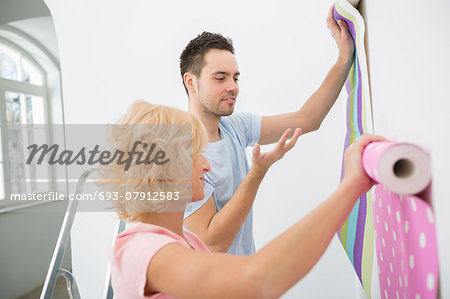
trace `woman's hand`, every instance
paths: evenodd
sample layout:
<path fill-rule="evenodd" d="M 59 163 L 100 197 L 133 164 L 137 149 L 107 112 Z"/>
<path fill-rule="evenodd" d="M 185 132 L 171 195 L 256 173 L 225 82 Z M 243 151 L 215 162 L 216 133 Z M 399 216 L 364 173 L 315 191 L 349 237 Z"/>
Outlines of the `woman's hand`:
<path fill-rule="evenodd" d="M 360 194 L 367 192 L 375 183 L 365 172 L 362 165 L 362 154 L 365 147 L 372 142 L 379 141 L 386 141 L 387 139 L 379 135 L 363 134 L 359 139 L 350 145 L 347 149 L 344 154 L 344 176 L 343 181 L 350 182 L 352 186 L 359 189 Z"/>

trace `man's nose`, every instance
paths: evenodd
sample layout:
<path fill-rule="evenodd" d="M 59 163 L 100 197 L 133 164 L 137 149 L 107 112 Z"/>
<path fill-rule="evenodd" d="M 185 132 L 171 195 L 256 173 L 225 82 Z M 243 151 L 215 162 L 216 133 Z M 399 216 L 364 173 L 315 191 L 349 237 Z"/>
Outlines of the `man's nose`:
<path fill-rule="evenodd" d="M 227 92 L 235 92 L 237 91 L 239 87 L 237 83 L 234 79 L 231 79 L 231 81 L 228 85 L 227 88 Z"/>

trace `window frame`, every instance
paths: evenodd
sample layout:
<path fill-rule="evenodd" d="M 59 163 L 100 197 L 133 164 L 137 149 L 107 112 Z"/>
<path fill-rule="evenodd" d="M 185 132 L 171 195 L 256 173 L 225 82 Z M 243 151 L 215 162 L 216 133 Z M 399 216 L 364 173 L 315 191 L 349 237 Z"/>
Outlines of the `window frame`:
<path fill-rule="evenodd" d="M 2 154 L 4 195 L 4 198 L 0 198 L 0 213 L 15 210 L 19 208 L 27 207 L 37 205 L 46 202 L 33 202 L 35 203 L 17 201 L 13 202 L 9 201 L 11 190 L 11 178 L 9 174 L 11 168 L 10 157 L 8 146 L 8 125 L 6 115 L 6 92 L 10 92 L 41 97 L 43 101 L 45 126 L 47 124 L 47 135 L 51 143 L 52 137 L 50 129 L 52 123 L 48 89 L 47 72 L 35 58 L 21 47 L 7 39 L 0 36 L 0 43 L 11 50 L 16 52 L 29 61 L 42 75 L 42 85 L 37 85 L 26 82 L 17 81 L 0 77 L 0 125 Z M 51 168 L 49 175 L 51 188 L 55 189 L 55 173 Z M 42 50 L 42 46 L 38 44 L 32 39 L 27 40 Z M 44 51 L 42 52 L 54 63 L 54 57 L 50 56 L 48 52 Z M 59 71 L 59 65 L 57 67 Z"/>

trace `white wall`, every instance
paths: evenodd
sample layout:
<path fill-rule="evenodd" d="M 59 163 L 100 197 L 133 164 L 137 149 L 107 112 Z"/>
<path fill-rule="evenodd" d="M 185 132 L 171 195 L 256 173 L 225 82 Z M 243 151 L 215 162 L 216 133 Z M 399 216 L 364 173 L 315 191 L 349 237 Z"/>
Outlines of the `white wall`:
<path fill-rule="evenodd" d="M 234 39 L 241 74 L 241 93 L 238 99 L 237 111 L 249 111 L 263 115 L 297 110 L 319 85 L 336 58 L 337 50 L 325 24 L 325 18 L 331 1 L 235 1 L 222 2 L 198 1 L 158 2 L 154 4 L 149 1 L 65 1 L 47 0 L 54 18 L 60 47 L 65 104 L 65 118 L 67 123 L 103 123 L 115 120 L 134 99 L 144 98 L 151 102 L 186 108 L 187 101 L 178 71 L 178 57 L 188 41 L 203 30 L 219 32 Z M 448 96 L 444 93 L 449 65 L 443 53 L 449 53 L 448 36 L 449 20 L 444 18 L 449 10 L 445 0 L 432 2 L 429 7 L 423 2 L 377 0 L 364 2 L 368 24 L 370 65 L 375 113 L 375 127 L 377 131 L 395 139 L 419 143 L 432 152 L 434 179 L 434 201 L 437 211 L 438 232 L 440 239 L 442 282 L 444 294 L 449 294 L 448 258 L 441 253 L 449 251 L 449 242 L 443 239 L 450 221 L 444 218 L 444 213 L 449 211 L 449 205 L 445 198 L 445 187 L 448 140 L 442 139 L 448 132 L 436 126 L 439 121 L 449 126 L 444 119 L 448 106 Z M 255 238 L 259 248 L 330 195 L 338 183 L 345 127 L 344 113 L 345 97 L 344 93 L 325 121 L 319 132 L 303 137 L 292 152 L 270 170 L 261 187 L 255 206 Z M 356 296 L 355 275 L 343 250 L 335 239 L 317 267 L 301 282 L 287 294 L 285 298 L 351 298 Z M 89 227 L 100 222 L 105 226 L 107 216 L 101 221 L 94 215 L 85 215 L 84 228 L 78 227 L 73 234 L 74 266 L 82 292 L 94 283 L 95 271 L 87 270 L 82 247 L 94 245 L 81 240 L 88 238 Z M 111 242 L 110 234 L 105 234 L 103 240 L 96 237 L 106 251 Z M 104 260 L 91 264 L 101 275 Z M 394 9 L 390 13 L 385 7 Z"/>
<path fill-rule="evenodd" d="M 440 282 L 442 298 L 450 298 L 450 242 L 449 235 L 450 221 L 449 217 L 450 205 L 447 188 L 450 180 L 448 172 L 450 165 L 449 153 L 450 141 L 449 135 L 450 121 L 448 114 L 450 110 L 450 97 L 448 92 L 450 63 L 450 20 L 447 16 L 450 12 L 450 2 L 443 0 L 421 1 L 412 1 L 400 0 L 396 1 L 378 0 L 376 1 L 363 1 L 361 10 L 366 21 L 368 36 L 367 42 L 374 114 L 375 131 L 393 140 L 413 142 L 430 152 L 432 163 L 432 202 L 436 218 L 440 264 Z"/>

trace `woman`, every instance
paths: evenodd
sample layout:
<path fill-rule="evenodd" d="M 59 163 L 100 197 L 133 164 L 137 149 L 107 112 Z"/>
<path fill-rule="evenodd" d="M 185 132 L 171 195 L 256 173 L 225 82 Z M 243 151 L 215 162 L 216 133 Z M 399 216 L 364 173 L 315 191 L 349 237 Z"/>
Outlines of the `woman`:
<path fill-rule="evenodd" d="M 166 153 L 166 158 L 175 163 L 139 165 L 132 165 L 126 172 L 121 164 L 104 166 L 101 172 L 104 178 L 112 182 L 105 187 L 122 195 L 115 203 L 120 218 L 133 223 L 117 237 L 112 252 L 112 283 L 116 298 L 275 298 L 280 296 L 308 273 L 324 252 L 333 236 L 349 214 L 359 196 L 370 189 L 373 183 L 363 170 L 361 164 L 362 149 L 370 142 L 384 140 L 381 136 L 364 135 L 345 152 L 345 172 L 339 188 L 325 201 L 305 217 L 253 255 L 246 257 L 210 252 L 196 235 L 183 230 L 183 211 L 188 200 L 196 201 L 203 199 L 203 174 L 210 170 L 210 165 L 202 153 L 207 143 L 206 132 L 200 121 L 188 113 L 174 108 L 152 105 L 139 100 L 131 106 L 125 116 L 120 119 L 120 126 L 113 128 L 112 141 L 114 147 L 128 153 L 137 140 L 150 145 L 155 140 Z M 254 148 L 252 165 L 264 174 L 271 165 L 295 145 L 301 131 L 297 128 L 291 141 L 285 144 L 290 133 L 288 129 L 271 152 L 260 154 L 258 144 Z M 138 191 L 146 195 L 148 191 L 170 192 L 177 188 L 186 191 L 186 179 L 179 176 L 192 166 L 188 185 L 191 190 L 190 197 L 180 196 L 180 200 L 126 200 L 127 192 Z M 138 129 L 128 126 L 134 124 L 148 125 Z"/>

